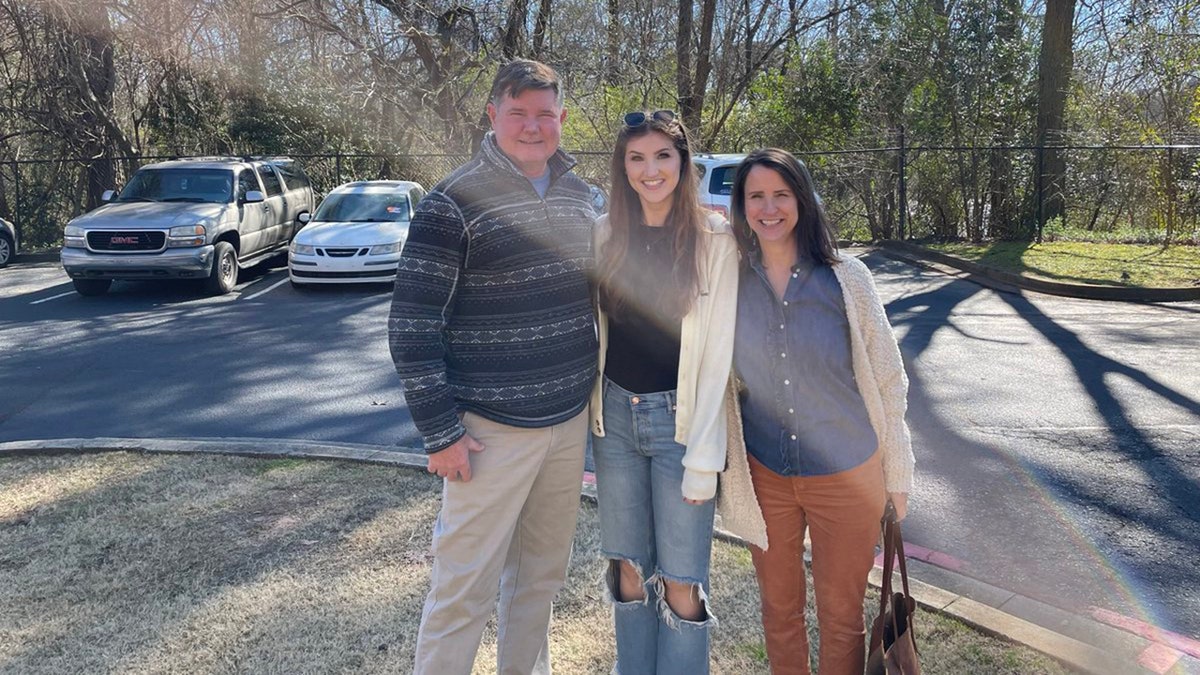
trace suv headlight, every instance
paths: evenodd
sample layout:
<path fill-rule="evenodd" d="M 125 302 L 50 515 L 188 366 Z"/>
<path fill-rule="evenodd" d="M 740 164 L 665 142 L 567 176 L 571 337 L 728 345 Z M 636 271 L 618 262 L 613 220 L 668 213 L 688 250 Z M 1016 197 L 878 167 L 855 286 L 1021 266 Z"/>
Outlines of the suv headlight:
<path fill-rule="evenodd" d="M 310 256 L 315 255 L 315 247 L 312 245 L 297 243 L 294 239 L 291 243 L 291 250 L 294 255 Z"/>
<path fill-rule="evenodd" d="M 85 233 L 81 227 L 69 225 L 64 228 L 64 248 L 85 248 Z"/>
<path fill-rule="evenodd" d="M 177 247 L 192 247 L 201 246 L 206 243 L 206 228 L 202 225 L 175 226 L 169 230 L 168 241 L 168 247 L 172 248 Z"/>
<path fill-rule="evenodd" d="M 393 242 L 395 243 L 384 244 L 372 246 L 369 252 L 369 255 L 376 255 L 395 254 L 401 252 L 402 242 Z"/>

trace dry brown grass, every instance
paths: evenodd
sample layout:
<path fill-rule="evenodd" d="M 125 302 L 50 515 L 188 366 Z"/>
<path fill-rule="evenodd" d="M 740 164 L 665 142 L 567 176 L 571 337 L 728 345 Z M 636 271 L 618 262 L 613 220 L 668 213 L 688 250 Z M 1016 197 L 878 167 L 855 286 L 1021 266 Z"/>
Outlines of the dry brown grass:
<path fill-rule="evenodd" d="M 346 463 L 120 454 L 0 459 L 0 673 L 268 673 L 409 672 L 420 606 L 428 584 L 430 534 L 438 503 L 438 483 L 421 472 Z M 599 546 L 595 508 L 583 505 L 568 584 L 558 602 L 551 636 L 555 668 L 560 673 L 608 673 L 614 656 L 609 611 L 601 597 Z M 714 556 L 712 605 L 722 624 L 714 634 L 714 673 L 766 673 L 753 573 L 746 550 L 718 543 Z M 924 614 L 922 649 L 928 673 L 1063 672 L 1039 655 L 981 635 L 954 622 Z M 495 632 L 488 629 L 475 672 L 493 672 Z"/>

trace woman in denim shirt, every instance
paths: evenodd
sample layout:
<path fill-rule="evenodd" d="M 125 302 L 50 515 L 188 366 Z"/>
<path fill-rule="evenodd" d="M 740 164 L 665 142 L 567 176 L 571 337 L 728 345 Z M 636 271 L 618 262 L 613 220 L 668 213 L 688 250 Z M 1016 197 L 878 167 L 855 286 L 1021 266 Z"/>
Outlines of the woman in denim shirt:
<path fill-rule="evenodd" d="M 903 518 L 913 473 L 913 455 L 905 417 L 907 382 L 899 350 L 868 270 L 857 258 L 840 254 L 807 170 L 794 156 L 777 148 L 752 152 L 737 170 L 732 193 L 732 221 L 741 252 L 734 366 L 743 386 L 742 411 L 745 441 L 755 493 L 766 524 L 769 549 L 750 547 L 760 586 L 767 653 L 774 675 L 810 673 L 805 613 L 806 589 L 803 555 L 806 528 L 812 540 L 812 570 L 820 636 L 819 659 L 821 675 L 862 674 L 864 667 L 864 595 L 886 502 L 890 499 Z"/>
<path fill-rule="evenodd" d="M 737 245 L 724 219 L 700 208 L 687 132 L 672 111 L 627 113 L 611 159 L 612 193 L 611 212 L 596 222 L 596 238 L 601 376 L 594 391 L 591 409 L 602 547 L 609 564 L 607 583 L 614 610 L 618 672 L 628 675 L 679 673 L 690 675 L 708 673 L 709 629 L 717 621 L 708 605 L 708 578 L 717 476 L 725 465 L 727 441 L 726 408 L 733 350 L 732 320 L 736 312 Z"/>

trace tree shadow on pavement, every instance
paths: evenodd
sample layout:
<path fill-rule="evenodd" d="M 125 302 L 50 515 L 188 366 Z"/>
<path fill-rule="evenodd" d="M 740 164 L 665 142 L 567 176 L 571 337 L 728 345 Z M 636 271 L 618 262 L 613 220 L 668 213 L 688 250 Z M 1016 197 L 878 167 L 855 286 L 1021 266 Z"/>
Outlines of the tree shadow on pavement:
<path fill-rule="evenodd" d="M 909 415 L 918 461 L 918 479 L 910 538 L 946 543 L 967 565 L 963 572 L 1076 612 L 1095 604 L 1128 613 L 1166 615 L 1158 609 L 1170 603 L 1177 618 L 1182 605 L 1174 589 L 1200 587 L 1200 572 L 1172 555 L 1148 560 L 1137 556 L 1148 544 L 1160 550 L 1188 551 L 1200 540 L 1200 488 L 1179 461 L 1196 450 L 1171 447 L 1162 439 L 1139 429 L 1105 378 L 1118 375 L 1182 411 L 1200 415 L 1199 402 L 1142 372 L 1094 350 L 1020 294 L 993 293 L 967 281 L 957 280 L 892 299 L 885 307 L 897 331 L 910 380 Z M 963 388 L 964 373 L 940 373 L 921 361 L 940 331 L 953 330 L 981 346 L 972 358 L 986 358 L 1021 341 L 957 325 L 956 310 L 986 293 L 1003 301 L 1061 355 L 1105 424 L 1086 433 L 1059 429 L 1023 430 L 1019 419 L 990 426 L 946 415 L 991 407 L 986 387 Z M 1151 484 L 1137 486 L 1095 481 L 1092 473 L 1077 475 L 1079 467 L 1115 454 L 1114 462 L 1129 463 L 1148 476 Z M 925 273 L 867 257 L 871 267 L 918 278 Z M 1043 386 L 1033 370 L 1010 374 L 1028 381 L 1023 385 L 1005 384 L 1011 389 Z M 1111 522 L 1135 520 L 1137 532 L 1131 539 Z M 922 517 L 922 505 L 933 506 L 939 522 L 928 522 Z M 933 398 L 949 393 L 960 398 L 951 408 Z M 1187 627 L 1157 616 L 1159 624 L 1179 631 Z M 1030 410 L 1029 418 L 1053 417 L 1053 411 Z M 1193 626 L 1200 625 L 1200 616 L 1182 619 Z M 946 377 L 956 378 L 957 389 L 946 386 Z"/>

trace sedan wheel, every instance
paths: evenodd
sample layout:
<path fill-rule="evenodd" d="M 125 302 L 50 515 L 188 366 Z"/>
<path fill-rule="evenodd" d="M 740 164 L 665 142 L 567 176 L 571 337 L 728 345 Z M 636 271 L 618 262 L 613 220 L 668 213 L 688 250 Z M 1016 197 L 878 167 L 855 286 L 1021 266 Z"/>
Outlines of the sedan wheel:
<path fill-rule="evenodd" d="M 6 267 L 12 258 L 13 250 L 13 244 L 7 235 L 0 235 L 0 268 Z"/>

